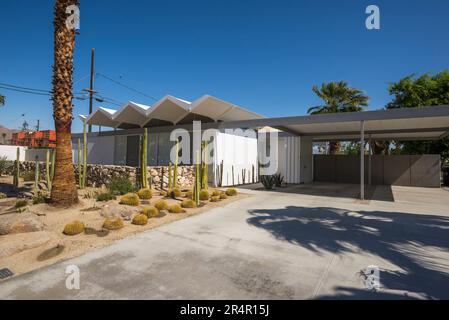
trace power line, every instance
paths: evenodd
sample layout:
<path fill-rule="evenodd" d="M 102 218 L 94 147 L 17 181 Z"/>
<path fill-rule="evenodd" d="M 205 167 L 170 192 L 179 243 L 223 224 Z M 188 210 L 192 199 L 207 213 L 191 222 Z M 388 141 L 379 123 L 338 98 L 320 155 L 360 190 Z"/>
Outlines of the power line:
<path fill-rule="evenodd" d="M 51 91 L 39 89 L 35 89 L 21 86 L 14 85 L 0 82 L 1 87 L 2 86 L 5 86 L 13 88 L 26 90 L 33 91 L 41 92 L 46 93 L 51 93 Z"/>
<path fill-rule="evenodd" d="M 15 85 L 7 83 L 4 83 L 0 82 L 0 87 L 4 89 L 21 92 L 22 91 L 24 91 L 24 93 L 29 93 L 33 94 L 34 93 L 44 95 L 42 94 L 48 95 L 52 95 L 54 91 L 39 89 L 22 86 Z M 73 95 L 80 95 L 85 94 L 82 92 L 74 92 Z"/>
<path fill-rule="evenodd" d="M 0 88 L 7 90 L 19 92 L 24 93 L 39 95 L 47 96 L 51 96 L 51 93 L 38 92 L 26 90 L 22 89 L 12 88 L 0 85 Z"/>
<path fill-rule="evenodd" d="M 148 95 L 140 91 L 122 83 L 107 76 L 101 73 L 96 73 L 96 75 L 98 75 L 112 82 L 129 90 L 134 92 L 151 99 L 155 101 L 159 101 L 155 97 Z"/>

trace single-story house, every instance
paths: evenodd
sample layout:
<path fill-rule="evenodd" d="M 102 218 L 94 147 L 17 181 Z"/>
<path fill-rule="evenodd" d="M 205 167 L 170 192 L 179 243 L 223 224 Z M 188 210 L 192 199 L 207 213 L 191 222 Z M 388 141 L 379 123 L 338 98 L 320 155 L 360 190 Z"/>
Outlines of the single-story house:
<path fill-rule="evenodd" d="M 440 187 L 440 155 L 408 156 L 373 156 L 371 150 L 358 156 L 337 156 L 313 155 L 313 143 L 338 140 L 345 141 L 353 140 L 363 142 L 377 140 L 429 140 L 443 138 L 449 134 L 449 106 L 439 106 L 408 109 L 365 111 L 365 112 L 268 118 L 220 99 L 207 95 L 191 102 L 167 95 L 152 106 L 129 102 L 118 110 L 114 110 L 101 107 L 88 116 L 82 117 L 88 124 L 102 127 L 102 131 L 89 134 L 89 148 L 88 163 L 138 166 L 139 140 L 144 128 L 148 128 L 148 162 L 150 166 L 167 165 L 170 160 L 170 151 L 175 142 L 170 140 L 170 133 L 177 128 L 193 133 L 193 121 L 201 121 L 201 130 L 215 129 L 216 152 L 211 168 L 211 183 L 218 184 L 219 178 L 222 186 L 245 184 L 256 181 L 261 169 L 259 163 L 267 154 L 276 165 L 277 171 L 283 175 L 286 183 L 297 184 L 319 181 L 361 183 L 361 198 L 364 198 L 364 184 L 397 184 L 413 186 Z M 256 134 L 252 136 L 231 129 L 254 129 Z M 83 136 L 76 133 L 73 137 L 74 158 L 76 162 L 76 141 Z M 260 143 L 262 139 L 270 142 L 268 147 Z M 109 127 L 113 130 L 104 131 L 103 127 Z M 269 139 L 276 139 L 277 144 L 273 144 Z"/>

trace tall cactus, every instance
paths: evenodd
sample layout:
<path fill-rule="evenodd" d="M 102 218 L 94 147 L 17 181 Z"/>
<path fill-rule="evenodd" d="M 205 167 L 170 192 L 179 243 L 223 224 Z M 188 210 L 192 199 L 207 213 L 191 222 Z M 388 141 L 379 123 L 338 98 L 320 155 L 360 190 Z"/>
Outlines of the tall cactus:
<path fill-rule="evenodd" d="M 21 148 L 17 147 L 17 157 L 15 163 L 14 175 L 13 180 L 13 184 L 15 189 L 17 190 L 19 187 L 20 166 L 20 149 Z"/>
<path fill-rule="evenodd" d="M 177 140 L 176 143 L 176 153 L 174 166 L 173 179 L 173 188 L 176 188 L 177 186 L 178 175 L 178 171 L 179 153 L 179 140 Z"/>
<path fill-rule="evenodd" d="M 141 135 L 140 152 L 140 187 L 143 188 L 147 188 L 148 186 L 147 171 L 147 154 L 148 136 L 148 132 L 147 128 L 144 128 L 144 133 L 142 137 Z"/>
<path fill-rule="evenodd" d="M 200 198 L 199 196 L 201 187 L 201 183 L 200 179 L 201 179 L 200 159 L 200 155 L 198 151 L 197 150 L 196 159 L 196 164 L 195 177 L 194 192 L 193 197 L 196 204 L 198 207 L 200 204 Z"/>
<path fill-rule="evenodd" d="M 83 167 L 82 184 L 82 188 L 85 188 L 86 186 L 87 166 L 88 149 L 87 132 L 87 122 L 85 119 L 83 122 Z"/>
<path fill-rule="evenodd" d="M 78 160 L 77 158 L 78 176 L 78 183 L 80 190 L 82 187 L 82 179 L 83 175 L 82 162 L 81 145 L 81 141 L 79 137 L 77 140 Z"/>
<path fill-rule="evenodd" d="M 148 130 L 146 127 L 144 130 L 144 178 L 145 188 L 148 188 Z"/>
<path fill-rule="evenodd" d="M 39 164 L 38 157 L 36 154 L 35 159 L 35 172 L 34 189 L 34 196 L 36 197 L 38 196 L 38 192 L 39 186 L 38 187 L 39 181 Z"/>
<path fill-rule="evenodd" d="M 51 171 L 51 180 L 52 182 L 54 177 L 55 171 L 55 167 L 56 153 L 56 149 L 54 149 L 52 150 L 52 154 Z"/>
<path fill-rule="evenodd" d="M 207 160 L 208 162 L 207 153 L 207 149 L 208 143 L 205 141 L 201 143 L 202 149 L 203 159 L 201 166 L 201 188 L 207 190 L 208 188 L 208 167 Z"/>
<path fill-rule="evenodd" d="M 52 183 L 50 169 L 50 149 L 47 149 L 46 152 L 46 177 L 47 188 L 51 193 Z"/>
<path fill-rule="evenodd" d="M 170 161 L 169 165 L 168 182 L 168 190 L 172 190 L 173 186 L 173 180 L 172 169 L 172 165 Z"/>

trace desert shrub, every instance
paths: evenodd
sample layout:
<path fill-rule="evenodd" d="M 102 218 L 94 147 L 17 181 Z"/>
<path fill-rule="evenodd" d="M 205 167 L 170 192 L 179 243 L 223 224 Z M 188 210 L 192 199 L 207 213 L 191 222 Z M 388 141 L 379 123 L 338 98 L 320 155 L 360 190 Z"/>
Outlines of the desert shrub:
<path fill-rule="evenodd" d="M 24 172 L 21 176 L 23 178 L 24 182 L 29 182 L 33 181 L 34 183 L 35 179 L 35 172 L 33 171 L 26 171 L 28 172 Z"/>
<path fill-rule="evenodd" d="M 178 198 L 181 197 L 182 194 L 180 190 L 181 189 L 175 188 L 169 191 L 169 193 L 170 197 L 174 198 Z"/>
<path fill-rule="evenodd" d="M 216 189 L 214 189 L 211 194 L 211 196 L 220 196 L 221 193 L 220 190 Z"/>
<path fill-rule="evenodd" d="M 28 204 L 28 200 L 22 199 L 18 200 L 17 200 L 15 204 L 15 207 L 18 208 L 22 208 L 27 206 Z"/>
<path fill-rule="evenodd" d="M 14 162 L 7 160 L 7 158 L 6 156 L 2 156 L 1 158 L 0 156 L 0 176 L 7 173 L 11 166 L 13 166 Z"/>
<path fill-rule="evenodd" d="M 96 199 L 98 201 L 102 202 L 106 201 L 115 200 L 116 198 L 116 196 L 110 192 L 105 192 L 97 194 Z"/>
<path fill-rule="evenodd" d="M 168 203 L 164 200 L 159 200 L 153 205 L 160 211 L 169 209 L 168 208 Z"/>
<path fill-rule="evenodd" d="M 124 195 L 128 193 L 133 192 L 135 189 L 133 185 L 128 176 L 121 176 L 117 177 L 113 177 L 107 185 L 108 190 L 113 194 L 116 195 Z"/>
<path fill-rule="evenodd" d="M 33 197 L 32 201 L 33 205 L 41 204 L 46 202 L 46 198 L 40 193 L 37 194 L 37 195 Z"/>
<path fill-rule="evenodd" d="M 194 208 L 196 207 L 196 203 L 192 200 L 189 199 L 182 201 L 181 206 L 183 208 Z"/>
<path fill-rule="evenodd" d="M 210 198 L 210 202 L 219 202 L 220 200 L 220 196 L 213 196 Z"/>
<path fill-rule="evenodd" d="M 82 222 L 78 221 L 73 221 L 65 226 L 63 232 L 66 235 L 72 236 L 75 235 L 82 233 L 85 229 L 85 225 Z"/>
<path fill-rule="evenodd" d="M 228 198 L 229 197 L 225 194 L 227 193 L 221 193 L 220 195 L 220 199 L 222 199 L 223 200 Z"/>
<path fill-rule="evenodd" d="M 168 210 L 171 213 L 181 213 L 185 212 L 179 204 L 174 204 L 170 206 Z"/>
<path fill-rule="evenodd" d="M 228 196 L 236 196 L 237 194 L 237 190 L 234 188 L 230 188 L 226 190 L 225 194 Z"/>
<path fill-rule="evenodd" d="M 193 197 L 193 191 L 190 190 L 185 193 L 185 198 L 190 199 L 194 198 Z"/>
<path fill-rule="evenodd" d="M 105 220 L 103 224 L 103 228 L 109 230 L 116 230 L 120 229 L 124 227 L 124 223 L 122 219 L 123 218 L 117 217 L 119 218 L 107 219 Z"/>
<path fill-rule="evenodd" d="M 141 214 L 145 214 L 148 218 L 158 217 L 160 213 L 158 208 L 157 208 L 153 206 L 146 206 L 141 210 Z"/>
<path fill-rule="evenodd" d="M 98 197 L 99 193 L 98 191 L 92 190 L 85 190 L 83 194 L 83 198 L 86 199 L 96 199 Z"/>
<path fill-rule="evenodd" d="M 133 206 L 137 206 L 140 204 L 140 200 L 137 194 L 133 193 L 129 193 L 121 197 L 120 202 L 120 204 L 125 205 Z"/>
<path fill-rule="evenodd" d="M 199 196 L 200 200 L 204 201 L 209 200 L 209 192 L 206 190 L 201 190 L 199 194 Z"/>
<path fill-rule="evenodd" d="M 140 214 L 133 217 L 132 224 L 137 225 L 146 225 L 148 223 L 148 219 L 147 215 L 143 214 Z"/>
<path fill-rule="evenodd" d="M 153 194 L 152 195 L 152 190 L 148 188 L 142 188 L 144 189 L 140 189 L 137 194 L 140 199 L 146 200 L 151 199 Z"/>
<path fill-rule="evenodd" d="M 8 196 L 4 193 L 0 192 L 0 199 L 6 199 L 7 197 Z"/>
<path fill-rule="evenodd" d="M 272 190 L 275 184 L 275 180 L 274 176 L 261 176 L 260 179 L 261 183 L 263 184 L 264 188 L 268 190 Z"/>

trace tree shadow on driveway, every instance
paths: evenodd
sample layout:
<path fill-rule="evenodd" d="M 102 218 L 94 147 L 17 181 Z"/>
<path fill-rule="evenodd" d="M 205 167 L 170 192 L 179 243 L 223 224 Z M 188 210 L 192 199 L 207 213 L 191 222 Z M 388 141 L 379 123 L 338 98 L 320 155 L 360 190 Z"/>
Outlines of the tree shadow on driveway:
<path fill-rule="evenodd" d="M 419 293 L 423 297 L 429 299 L 449 299 L 449 263 L 447 259 L 449 250 L 449 218 L 444 216 L 412 214 L 396 212 L 364 211 L 352 211 L 340 209 L 323 207 L 310 208 L 294 206 L 289 206 L 282 209 L 249 210 L 251 216 L 248 220 L 248 224 L 267 230 L 277 238 L 303 247 L 319 255 L 325 252 L 340 254 L 361 252 L 378 256 L 397 266 L 399 270 L 389 270 L 381 269 L 381 282 L 383 288 L 393 290 L 401 290 Z M 374 294 L 361 290 L 343 287 L 336 287 L 336 295 L 319 297 L 325 299 L 386 299 L 407 298 L 407 296 L 395 295 L 381 292 Z"/>

